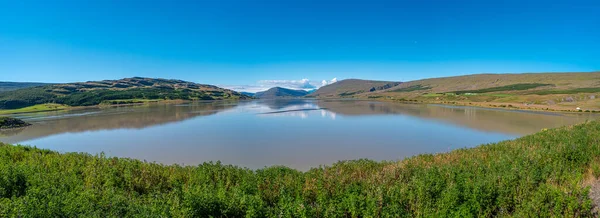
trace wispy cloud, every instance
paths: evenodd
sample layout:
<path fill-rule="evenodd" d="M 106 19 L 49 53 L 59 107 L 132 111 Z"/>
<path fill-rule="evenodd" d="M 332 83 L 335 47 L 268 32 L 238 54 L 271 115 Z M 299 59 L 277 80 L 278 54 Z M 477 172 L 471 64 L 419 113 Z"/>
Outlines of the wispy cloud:
<path fill-rule="evenodd" d="M 324 80 L 319 83 L 317 79 L 317 81 L 310 80 L 305 78 L 306 79 L 294 80 L 259 80 L 256 84 L 246 85 L 224 85 L 220 87 L 234 90 L 240 92 L 258 92 L 267 90 L 274 87 L 279 87 L 291 89 L 302 90 L 308 90 L 317 89 L 325 85 L 331 84 L 337 82 L 336 77 L 329 81 Z"/>

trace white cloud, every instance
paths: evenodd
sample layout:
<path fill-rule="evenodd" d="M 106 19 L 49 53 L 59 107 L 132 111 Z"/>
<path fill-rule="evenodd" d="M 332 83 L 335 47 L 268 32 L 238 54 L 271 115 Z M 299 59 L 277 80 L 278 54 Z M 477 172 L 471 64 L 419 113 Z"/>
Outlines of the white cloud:
<path fill-rule="evenodd" d="M 274 87 L 279 87 L 291 89 L 302 90 L 310 90 L 317 89 L 323 86 L 337 82 L 337 78 L 333 78 L 332 80 L 328 81 L 324 80 L 319 84 L 318 80 L 314 81 L 305 78 L 298 80 L 259 80 L 256 84 L 250 85 L 222 85 L 221 87 L 232 90 L 240 92 L 249 92 L 253 93 L 267 90 Z"/>
<path fill-rule="evenodd" d="M 324 86 L 335 83 L 337 82 L 337 78 L 333 78 L 333 79 L 328 82 L 329 81 L 323 80 L 322 79 L 321 86 Z"/>
<path fill-rule="evenodd" d="M 318 88 L 318 86 L 313 84 L 312 84 L 310 80 L 305 78 L 306 79 L 296 80 L 262 80 L 258 81 L 258 84 L 263 86 L 270 87 L 280 87 L 294 89 L 301 89 L 306 90 Z"/>
<path fill-rule="evenodd" d="M 268 89 L 269 89 L 268 87 L 264 87 L 255 85 L 223 85 L 219 87 L 232 90 L 239 92 L 245 92 L 254 93 L 267 90 Z"/>

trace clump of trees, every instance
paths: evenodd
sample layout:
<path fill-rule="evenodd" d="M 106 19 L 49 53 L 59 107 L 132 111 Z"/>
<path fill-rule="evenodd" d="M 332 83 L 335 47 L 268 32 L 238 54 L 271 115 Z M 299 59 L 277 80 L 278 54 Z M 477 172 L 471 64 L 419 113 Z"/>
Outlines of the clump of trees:
<path fill-rule="evenodd" d="M 6 117 L 0 117 L 0 129 L 4 129 L 19 128 L 28 126 L 32 124 L 30 124 L 22 120 L 16 118 Z"/>

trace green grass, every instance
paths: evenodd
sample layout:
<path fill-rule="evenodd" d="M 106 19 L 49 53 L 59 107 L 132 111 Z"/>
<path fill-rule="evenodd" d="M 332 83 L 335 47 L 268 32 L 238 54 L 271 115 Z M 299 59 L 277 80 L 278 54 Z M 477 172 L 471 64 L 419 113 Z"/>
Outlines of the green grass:
<path fill-rule="evenodd" d="M 409 87 L 397 89 L 389 91 L 387 92 L 409 92 L 416 91 L 427 90 L 431 89 L 431 87 L 427 87 L 420 85 L 414 85 Z"/>
<path fill-rule="evenodd" d="M 444 96 L 444 94 L 440 93 L 428 93 L 421 95 L 424 97 L 437 97 Z"/>
<path fill-rule="evenodd" d="M 513 94 L 509 94 L 497 93 L 484 93 L 486 94 L 481 94 L 483 95 L 495 97 L 510 97 L 514 96 Z"/>
<path fill-rule="evenodd" d="M 147 103 L 158 102 L 162 100 L 141 99 L 121 99 L 119 100 L 107 100 L 102 102 L 101 105 L 113 105 L 130 104 L 140 104 Z"/>
<path fill-rule="evenodd" d="M 592 203 L 588 196 L 589 188 L 583 185 L 583 181 L 600 176 L 600 123 L 595 121 L 584 124 L 549 130 L 514 140 L 453 151 L 448 153 L 420 155 L 398 162 L 378 162 L 367 160 L 343 161 L 324 168 L 315 168 L 305 172 L 277 166 L 254 170 L 216 163 L 207 163 L 196 166 L 161 165 L 123 158 L 111 158 L 80 153 L 61 153 L 28 147 L 5 145 L 0 147 L 0 217 L 253 217 L 509 217 L 591 217 Z"/>
<path fill-rule="evenodd" d="M 487 88 L 483 89 L 471 90 L 456 91 L 450 92 L 460 95 L 460 94 L 473 93 L 488 93 L 492 92 L 511 91 L 518 91 L 531 89 L 539 87 L 547 86 L 551 86 L 552 84 L 530 83 L 521 83 L 519 84 L 515 84 L 497 87 Z"/>
<path fill-rule="evenodd" d="M 32 106 L 18 109 L 4 110 L 0 110 L 0 115 L 12 114 L 23 113 L 31 113 L 38 112 L 51 111 L 62 110 L 68 108 L 68 106 L 57 104 L 40 104 Z"/>
<path fill-rule="evenodd" d="M 530 94 L 544 95 L 555 94 L 569 94 L 588 93 L 600 93 L 600 87 L 594 87 L 590 88 L 581 88 L 562 90 L 543 90 L 527 93 Z"/>

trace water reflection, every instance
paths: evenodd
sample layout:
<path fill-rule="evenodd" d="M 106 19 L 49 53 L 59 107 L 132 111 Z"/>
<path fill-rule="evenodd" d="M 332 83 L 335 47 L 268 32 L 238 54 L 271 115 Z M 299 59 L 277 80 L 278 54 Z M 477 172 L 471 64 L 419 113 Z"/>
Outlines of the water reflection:
<path fill-rule="evenodd" d="M 175 105 L 160 104 L 140 106 L 28 114 L 19 117 L 35 125 L 26 128 L 0 132 L 0 141 L 11 143 L 23 143 L 65 152 L 85 152 L 94 153 L 105 152 L 110 156 L 129 157 L 168 164 L 175 163 L 193 165 L 208 161 L 218 161 L 253 168 L 275 165 L 284 165 L 300 169 L 306 169 L 323 164 L 330 164 L 339 160 L 365 158 L 380 160 L 395 160 L 422 153 L 446 152 L 452 149 L 509 139 L 536 132 L 543 128 L 551 128 L 598 118 L 591 115 L 563 114 L 515 111 L 438 105 L 404 104 L 366 101 L 293 99 L 289 100 L 266 100 L 231 102 L 199 102 Z"/>
<path fill-rule="evenodd" d="M 233 104 L 224 102 L 201 102 L 197 103 L 177 105 L 161 104 L 156 104 L 126 107 L 119 107 L 103 109 L 90 109 L 76 110 L 64 112 L 49 112 L 29 114 L 25 114 L 17 117 L 32 123 L 35 125 L 24 128 L 6 131 L 0 131 L 0 141 L 8 143 L 16 143 L 57 134 L 104 130 L 117 129 L 140 129 L 152 126 L 173 123 L 200 116 L 209 116 L 232 108 L 236 106 L 237 102 Z"/>

